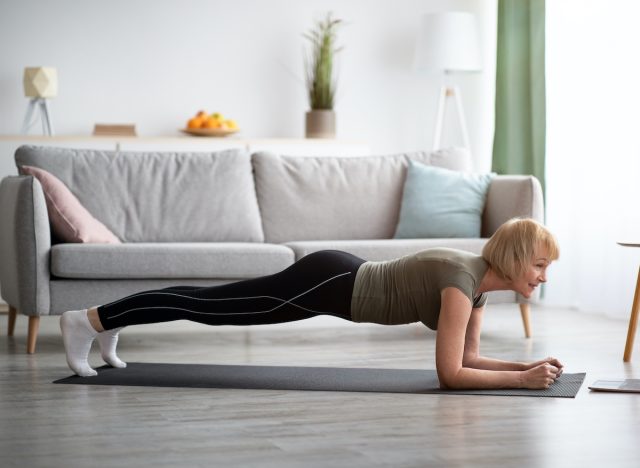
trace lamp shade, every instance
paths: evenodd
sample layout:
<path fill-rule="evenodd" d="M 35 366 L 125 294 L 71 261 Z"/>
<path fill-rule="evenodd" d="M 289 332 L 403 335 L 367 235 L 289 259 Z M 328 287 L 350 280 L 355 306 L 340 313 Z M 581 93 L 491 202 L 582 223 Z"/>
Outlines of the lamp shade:
<path fill-rule="evenodd" d="M 26 67 L 24 71 L 23 79 L 24 91 L 26 97 L 39 98 L 51 98 L 56 96 L 58 88 L 57 72 L 56 68 L 48 67 Z"/>
<path fill-rule="evenodd" d="M 441 71 L 447 72 L 462 71 L 481 71 L 481 59 L 476 18 L 472 13 L 464 12 L 442 12 L 429 14 L 423 16 L 416 46 L 415 65 L 416 70 Z"/>

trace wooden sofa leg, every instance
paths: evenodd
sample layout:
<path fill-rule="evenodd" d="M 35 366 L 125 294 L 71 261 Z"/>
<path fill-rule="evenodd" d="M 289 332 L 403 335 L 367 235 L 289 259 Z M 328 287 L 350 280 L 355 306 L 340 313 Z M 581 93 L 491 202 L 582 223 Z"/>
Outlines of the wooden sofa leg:
<path fill-rule="evenodd" d="M 521 303 L 519 305 L 524 328 L 525 335 L 526 339 L 531 337 L 530 312 L 530 307 L 528 303 Z"/>
<path fill-rule="evenodd" d="M 7 335 L 9 336 L 13 336 L 14 334 L 16 320 L 17 314 L 17 310 L 15 307 L 9 306 L 8 320 L 8 324 Z"/>
<path fill-rule="evenodd" d="M 40 316 L 29 316 L 28 327 L 27 352 L 29 354 L 34 354 L 35 352 L 36 342 L 39 328 Z"/>

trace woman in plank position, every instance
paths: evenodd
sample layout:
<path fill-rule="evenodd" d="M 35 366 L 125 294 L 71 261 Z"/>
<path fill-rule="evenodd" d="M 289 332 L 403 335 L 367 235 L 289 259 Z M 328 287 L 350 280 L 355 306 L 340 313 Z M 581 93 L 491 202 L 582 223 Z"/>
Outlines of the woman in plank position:
<path fill-rule="evenodd" d="M 127 366 L 116 355 L 117 334 L 124 326 L 162 322 L 184 319 L 210 325 L 254 325 L 290 322 L 327 314 L 355 322 L 368 322 L 392 325 L 419 322 L 436 331 L 436 367 L 442 388 L 522 388 L 539 389 L 548 388 L 562 372 L 564 366 L 553 357 L 530 363 L 511 362 L 487 358 L 479 355 L 481 323 L 488 291 L 513 290 L 528 299 L 538 285 L 545 282 L 547 266 L 559 256 L 558 245 L 553 235 L 542 225 L 532 219 L 512 219 L 500 227 L 484 246 L 481 256 L 458 250 L 443 248 L 429 249 L 390 261 L 368 262 L 346 252 L 330 250 L 309 254 L 277 274 L 211 287 L 182 286 L 137 293 L 108 304 L 84 310 L 65 312 L 60 319 L 68 366 L 79 376 L 97 375 L 87 361 L 92 342 L 97 337 L 103 359 L 114 368 Z"/>

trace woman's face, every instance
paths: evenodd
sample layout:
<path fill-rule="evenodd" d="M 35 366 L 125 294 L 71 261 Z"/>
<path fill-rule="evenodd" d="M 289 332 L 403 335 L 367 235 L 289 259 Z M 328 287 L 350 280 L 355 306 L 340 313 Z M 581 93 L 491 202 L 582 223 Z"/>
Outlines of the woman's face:
<path fill-rule="evenodd" d="M 514 290 L 526 298 L 529 298 L 540 284 L 546 282 L 546 271 L 551 262 L 547 250 L 542 248 L 537 248 L 534 257 L 528 265 L 526 269 L 514 283 Z"/>

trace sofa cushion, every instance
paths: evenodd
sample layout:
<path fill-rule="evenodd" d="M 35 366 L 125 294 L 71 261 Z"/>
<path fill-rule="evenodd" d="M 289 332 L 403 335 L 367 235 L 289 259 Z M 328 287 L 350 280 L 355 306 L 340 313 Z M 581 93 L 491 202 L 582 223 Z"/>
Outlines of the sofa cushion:
<path fill-rule="evenodd" d="M 290 248 L 280 245 L 253 243 L 132 243 L 116 245 L 96 244 L 57 244 L 52 247 L 51 256 L 51 271 L 54 276 L 61 278 L 96 279 L 212 278 L 225 279 L 245 279 L 279 272 L 293 263 L 294 255 Z"/>
<path fill-rule="evenodd" d="M 255 153 L 252 157 L 258 198 L 266 241 L 277 243 L 301 240 L 362 239 L 387 239 L 393 236 L 397 224 L 404 180 L 409 160 L 457 170 L 469 170 L 471 165 L 468 151 L 461 149 L 451 149 L 432 152 L 420 152 L 383 156 L 361 157 L 305 157 L 279 156 L 268 153 Z"/>
<path fill-rule="evenodd" d="M 231 150 L 212 153 L 166 152 L 122 152 L 28 146 L 22 146 L 16 151 L 15 158 L 17 166 L 25 165 L 38 167 L 52 173 L 66 185 L 88 211 L 96 216 L 123 242 L 262 242 L 263 236 L 253 180 L 250 156 L 245 150 Z"/>
<path fill-rule="evenodd" d="M 481 236 L 481 222 L 487 191 L 494 174 L 483 174 L 465 173 L 426 165 L 412 161 L 409 166 L 404 187 L 399 220 L 395 235 L 396 238 L 472 238 Z"/>
<path fill-rule="evenodd" d="M 41 184 L 45 197 L 51 227 L 56 236 L 66 242 L 95 243 L 120 243 L 119 239 L 107 228 L 89 212 L 82 205 L 66 186 L 57 177 L 42 169 L 29 166 L 21 166 L 19 169 L 21 173 L 35 177 Z"/>

